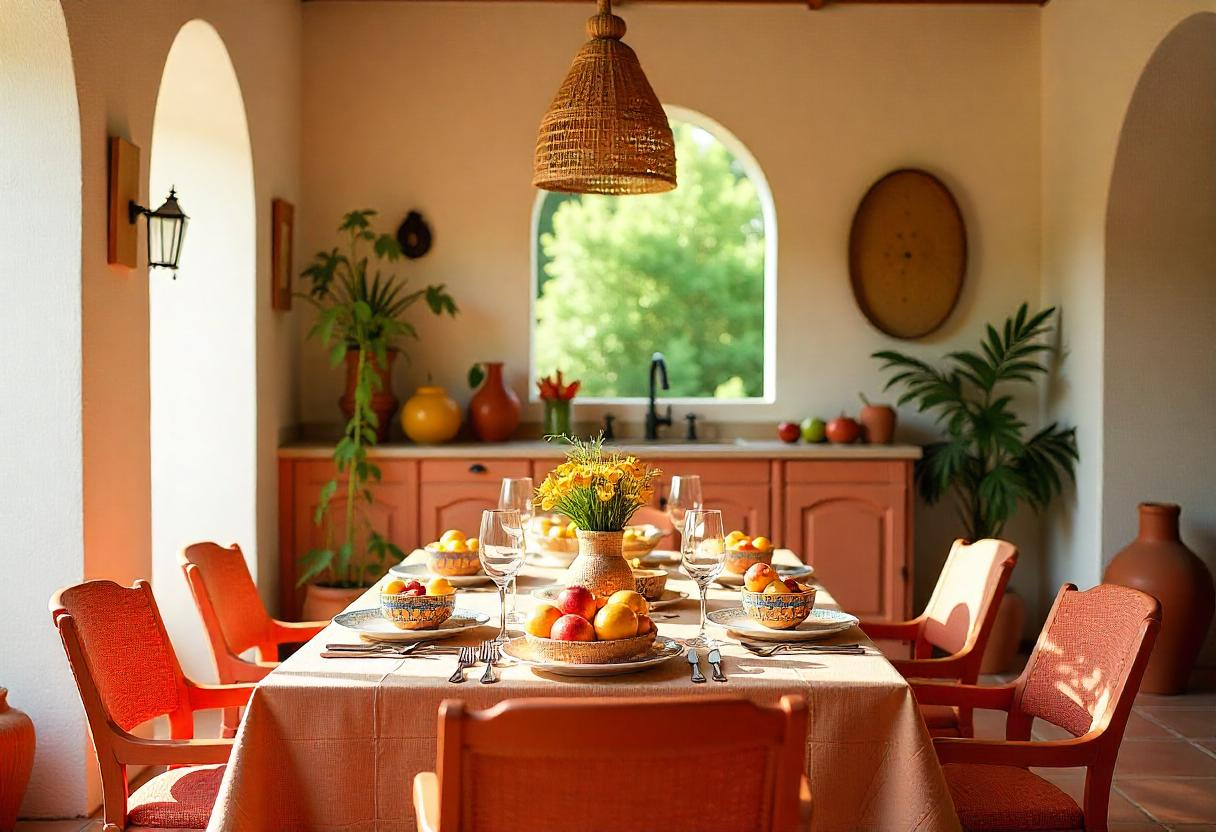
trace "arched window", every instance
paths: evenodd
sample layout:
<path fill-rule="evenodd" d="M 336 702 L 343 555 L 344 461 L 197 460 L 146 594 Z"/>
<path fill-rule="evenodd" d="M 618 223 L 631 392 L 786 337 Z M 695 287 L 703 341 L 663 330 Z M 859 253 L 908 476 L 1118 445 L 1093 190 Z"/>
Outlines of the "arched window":
<path fill-rule="evenodd" d="M 671 388 L 664 400 L 772 401 L 774 372 L 775 219 L 771 198 L 760 168 L 739 142 L 721 126 L 692 111 L 668 107 L 676 143 L 679 187 L 665 194 L 616 197 L 543 192 L 537 199 L 533 224 L 535 294 L 533 309 L 532 362 L 533 378 L 558 370 L 583 382 L 579 399 L 608 400 L 635 399 L 647 396 L 649 360 L 655 350 L 666 354 Z"/>

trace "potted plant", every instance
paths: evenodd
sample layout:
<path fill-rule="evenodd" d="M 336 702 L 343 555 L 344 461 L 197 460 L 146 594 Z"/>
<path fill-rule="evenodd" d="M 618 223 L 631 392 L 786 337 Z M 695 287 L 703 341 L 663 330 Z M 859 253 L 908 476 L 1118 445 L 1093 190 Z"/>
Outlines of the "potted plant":
<path fill-rule="evenodd" d="M 1032 384 L 1047 371 L 1040 359 L 1053 348 L 1043 341 L 1056 310 L 1051 308 L 1031 314 L 1024 303 L 999 331 L 989 324 L 978 350 L 949 352 L 943 370 L 897 351 L 879 351 L 872 356 L 884 362 L 882 370 L 893 372 L 884 389 L 900 386 L 905 389 L 897 405 L 915 404 L 920 412 L 933 412 L 945 432 L 945 440 L 928 444 L 916 468 L 916 484 L 922 500 L 931 505 L 947 497 L 953 500 L 965 538 L 971 541 L 998 536 L 1023 503 L 1042 511 L 1063 491 L 1062 474 L 1072 478 L 1078 456 L 1074 429 L 1052 423 L 1026 438 L 1027 426 L 1012 409 L 1013 397 L 1005 392 L 1010 384 Z M 1016 620 L 1024 602 L 1008 592 L 996 624 L 1014 632 L 1003 640 L 994 629 L 985 658 L 985 673 L 1006 670 L 1020 642 L 1021 629 Z"/>
<path fill-rule="evenodd" d="M 337 475 L 322 487 L 314 521 L 325 530 L 324 545 L 303 555 L 298 585 L 310 584 L 305 600 L 305 618 L 329 618 L 382 575 L 387 557 L 402 558 L 402 551 L 372 528 L 364 509 L 373 502 L 371 486 L 381 478 L 380 469 L 368 459 L 368 449 L 384 438 L 396 403 L 388 389 L 390 367 L 403 337 L 416 337 L 416 329 L 401 317 L 415 303 L 424 298 L 432 313 L 455 315 L 458 308 L 441 285 L 405 292 L 406 283 L 376 270 L 369 275 L 368 245 L 376 261 L 396 261 L 402 255 L 399 243 L 390 235 L 376 233 L 370 226 L 374 211 L 364 210 L 347 213 L 338 229 L 348 236 L 347 248 L 318 252 L 302 276 L 312 283 L 304 297 L 317 308 L 317 319 L 308 336 L 318 338 L 330 351 L 331 366 L 346 360 L 348 370 L 347 393 L 342 400 L 347 419 L 343 435 L 333 450 Z M 328 509 L 341 486 L 345 502 L 339 538 Z M 320 576 L 323 583 L 309 583 Z"/>

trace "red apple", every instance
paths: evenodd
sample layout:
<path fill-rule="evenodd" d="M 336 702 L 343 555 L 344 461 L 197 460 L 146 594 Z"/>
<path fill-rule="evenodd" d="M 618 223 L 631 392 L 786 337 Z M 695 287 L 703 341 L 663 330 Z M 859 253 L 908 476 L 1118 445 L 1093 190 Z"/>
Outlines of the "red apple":
<path fill-rule="evenodd" d="M 399 594 L 404 596 L 415 597 L 425 596 L 426 592 L 424 587 L 409 588 Z"/>
<path fill-rule="evenodd" d="M 770 564 L 762 562 L 751 565 L 744 574 L 744 581 L 746 589 L 753 592 L 761 592 L 773 581 L 778 580 L 777 573 Z"/>
<path fill-rule="evenodd" d="M 412 579 L 405 582 L 403 593 L 413 590 L 421 590 L 425 594 L 425 586 L 419 581 L 415 579 Z"/>
<path fill-rule="evenodd" d="M 751 540 L 745 539 L 733 547 L 734 551 L 741 552 L 754 552 L 759 550 L 755 547 Z"/>
<path fill-rule="evenodd" d="M 861 429 L 858 421 L 846 416 L 842 416 L 828 422 L 826 429 L 827 440 L 834 444 L 849 444 L 855 442 L 860 435 Z"/>
<path fill-rule="evenodd" d="M 566 614 L 561 617 L 553 624 L 550 634 L 550 639 L 587 642 L 595 640 L 595 633 L 593 625 L 585 618 L 576 614 Z"/>
<path fill-rule="evenodd" d="M 784 580 L 784 584 L 794 593 L 799 593 L 804 592 L 802 588 L 794 578 L 788 578 Z"/>
<path fill-rule="evenodd" d="M 798 442 L 801 436 L 801 430 L 798 424 L 792 422 L 784 421 L 777 425 L 777 435 L 780 440 L 787 443 L 794 443 Z"/>
<path fill-rule="evenodd" d="M 571 586 L 563 590 L 558 596 L 557 605 L 563 614 L 579 616 L 588 621 L 594 618 L 597 610 L 596 598 L 587 588 L 580 586 Z"/>

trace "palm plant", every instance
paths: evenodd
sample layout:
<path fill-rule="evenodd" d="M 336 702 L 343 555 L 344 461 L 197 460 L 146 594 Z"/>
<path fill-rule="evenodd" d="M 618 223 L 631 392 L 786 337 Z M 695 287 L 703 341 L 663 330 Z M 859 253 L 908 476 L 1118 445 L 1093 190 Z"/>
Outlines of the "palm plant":
<path fill-rule="evenodd" d="M 1065 428 L 1054 422 L 1025 439 L 1026 425 L 1012 409 L 1013 396 L 1004 393 L 1004 385 L 1033 382 L 1047 371 L 1041 359 L 1053 349 L 1043 341 L 1055 312 L 1055 307 L 1031 314 L 1023 303 L 1014 316 L 1006 319 L 1001 332 L 989 324 L 979 350 L 949 352 L 944 370 L 897 351 L 879 351 L 872 356 L 883 361 L 883 371 L 894 371 L 884 389 L 901 386 L 905 389 L 897 404 L 915 404 L 920 412 L 933 412 L 947 439 L 927 445 L 915 471 L 919 494 L 929 505 L 951 495 L 968 540 L 1000 536 L 1007 522 L 1024 502 L 1037 511 L 1045 508 L 1063 489 L 1062 474 L 1072 478 L 1078 457 L 1074 428 Z"/>
<path fill-rule="evenodd" d="M 361 587 L 378 578 L 388 557 L 403 558 L 403 552 L 374 529 L 362 509 L 373 502 L 371 486 L 381 480 L 381 469 L 368 459 L 368 447 L 376 445 L 379 418 L 372 408 L 372 399 L 383 383 L 376 367 L 387 367 L 388 352 L 397 348 L 402 337 L 418 337 L 415 328 L 402 317 L 411 306 L 424 298 L 432 314 L 456 316 L 457 306 L 442 284 L 407 292 L 405 282 L 382 274 L 378 268 L 369 276 L 370 259 L 363 250 L 370 242 L 376 261 L 397 261 L 401 256 L 400 245 L 392 235 L 376 233 L 370 226 L 375 211 L 365 210 L 348 212 L 338 228 L 348 236 L 346 252 L 336 248 L 319 252 L 301 275 L 311 281 L 310 291 L 302 296 L 317 308 L 317 320 L 309 333 L 330 349 L 330 365 L 337 366 L 350 351 L 357 351 L 353 410 L 334 452 L 337 475 L 322 487 L 313 522 L 325 527 L 325 546 L 308 551 L 301 560 L 300 586 L 328 570 L 336 587 Z M 345 508 L 341 542 L 335 546 L 333 524 L 327 522 L 330 504 L 345 476 Z M 363 547 L 355 547 L 361 533 L 364 539 Z"/>

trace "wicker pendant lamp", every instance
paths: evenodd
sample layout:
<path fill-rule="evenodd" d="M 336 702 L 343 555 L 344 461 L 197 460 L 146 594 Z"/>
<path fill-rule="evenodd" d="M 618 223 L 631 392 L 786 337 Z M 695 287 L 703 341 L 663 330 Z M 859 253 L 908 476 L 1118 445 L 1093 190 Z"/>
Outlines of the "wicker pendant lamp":
<path fill-rule="evenodd" d="M 534 164 L 534 186 L 551 191 L 616 195 L 665 192 L 676 188 L 676 163 L 673 137 L 667 116 L 643 72 L 635 52 L 620 40 L 626 32 L 625 22 L 611 12 L 611 0 L 598 0 L 598 13 L 587 20 L 586 30 L 591 39 L 581 48 L 540 125 Z"/>

